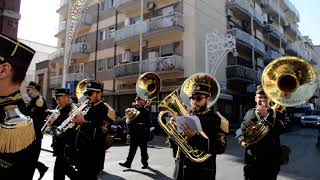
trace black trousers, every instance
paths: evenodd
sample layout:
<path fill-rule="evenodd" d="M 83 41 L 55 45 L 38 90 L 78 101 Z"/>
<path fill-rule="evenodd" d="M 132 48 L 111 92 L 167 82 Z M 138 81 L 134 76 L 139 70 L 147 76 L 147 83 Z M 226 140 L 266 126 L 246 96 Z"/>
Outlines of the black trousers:
<path fill-rule="evenodd" d="M 54 167 L 54 180 L 65 180 L 65 176 L 67 176 L 72 180 L 76 180 L 78 177 L 77 171 L 70 165 L 67 163 L 63 155 L 57 155 Z"/>
<path fill-rule="evenodd" d="M 148 160 L 147 145 L 147 141 L 141 141 L 131 140 L 130 145 L 129 152 L 126 162 L 127 163 L 131 165 L 132 162 L 136 153 L 138 147 L 140 147 L 141 155 L 141 161 L 143 165 L 148 165 Z"/>
<path fill-rule="evenodd" d="M 38 161 L 40 155 L 42 142 L 42 138 L 39 137 L 39 139 L 35 140 L 34 158 L 35 162 L 34 163 L 34 167 L 36 170 L 37 168 L 40 173 L 40 170 L 46 167 L 42 162 Z"/>
<path fill-rule="evenodd" d="M 250 164 L 248 166 L 248 164 L 244 166 L 244 180 L 276 180 L 279 172 L 279 168 L 277 167 L 273 168 L 267 167 L 257 167 Z"/>

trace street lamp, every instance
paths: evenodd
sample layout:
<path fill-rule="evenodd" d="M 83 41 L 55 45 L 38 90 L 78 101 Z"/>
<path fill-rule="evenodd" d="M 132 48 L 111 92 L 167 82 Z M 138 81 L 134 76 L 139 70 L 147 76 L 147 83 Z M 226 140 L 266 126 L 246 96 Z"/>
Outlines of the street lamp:
<path fill-rule="evenodd" d="M 237 57 L 236 46 L 236 42 L 235 37 L 230 34 L 221 34 L 216 31 L 206 35 L 205 46 L 206 66 L 206 73 L 208 73 L 212 75 L 215 75 L 216 71 L 218 68 L 223 59 L 229 52 L 233 51 L 233 55 Z"/>

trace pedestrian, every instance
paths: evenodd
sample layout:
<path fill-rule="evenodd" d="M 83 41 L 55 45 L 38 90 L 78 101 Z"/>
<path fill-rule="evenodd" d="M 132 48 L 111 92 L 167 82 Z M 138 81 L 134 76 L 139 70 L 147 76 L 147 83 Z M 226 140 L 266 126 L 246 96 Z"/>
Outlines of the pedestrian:
<path fill-rule="evenodd" d="M 146 103 L 146 101 L 138 96 L 135 99 L 135 103 L 133 103 L 133 109 L 137 111 L 134 117 L 127 116 L 126 120 L 128 128 L 128 135 L 127 139 L 130 139 L 130 143 L 129 152 L 127 158 L 125 162 L 120 162 L 119 165 L 127 168 L 131 168 L 131 165 L 136 153 L 138 147 L 140 147 L 141 155 L 142 170 L 143 169 L 145 169 L 149 167 L 148 162 L 148 158 L 149 158 L 147 150 L 147 144 L 149 139 L 150 133 L 150 119 L 151 115 L 149 110 L 145 107 Z M 130 111 L 130 107 L 127 111 L 129 110 Z M 126 112 L 126 113 L 130 113 L 130 112 Z"/>

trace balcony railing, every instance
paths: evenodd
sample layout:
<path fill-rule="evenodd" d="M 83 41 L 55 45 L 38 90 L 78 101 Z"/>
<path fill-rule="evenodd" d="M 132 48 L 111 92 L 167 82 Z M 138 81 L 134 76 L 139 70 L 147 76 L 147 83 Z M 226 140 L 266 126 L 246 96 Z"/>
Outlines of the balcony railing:
<path fill-rule="evenodd" d="M 67 6 L 68 0 L 60 0 L 60 5 L 56 12 L 63 14 L 65 14 L 67 10 Z"/>
<path fill-rule="evenodd" d="M 246 66 L 236 65 L 231 65 L 233 66 L 228 66 L 226 67 L 226 71 L 227 79 L 230 80 L 237 80 L 249 82 L 254 82 L 256 79 L 257 78 L 256 73 L 252 68 L 244 67 Z"/>
<path fill-rule="evenodd" d="M 142 73 L 147 72 L 156 72 L 161 74 L 162 73 L 179 73 L 183 72 L 183 62 L 182 57 L 177 55 L 173 55 L 173 56 L 162 57 L 153 59 L 150 59 L 142 61 L 141 70 Z M 114 67 L 113 72 L 113 76 L 116 78 L 124 77 L 126 76 L 135 75 L 139 74 L 139 62 L 131 62 L 133 63 L 128 63 L 119 65 Z"/>
<path fill-rule="evenodd" d="M 272 35 L 276 38 L 280 40 L 281 40 L 282 43 L 287 44 L 288 40 L 286 36 L 278 29 L 272 25 L 270 24 L 269 24 L 264 27 L 264 31 L 271 34 Z"/>
<path fill-rule="evenodd" d="M 66 21 L 64 21 L 59 24 L 58 33 L 54 36 L 58 38 L 61 36 L 62 38 L 65 34 L 66 28 L 67 26 Z"/>
<path fill-rule="evenodd" d="M 262 26 L 263 26 L 265 21 L 266 21 L 266 18 L 257 11 L 251 5 L 247 0 L 228 0 L 227 5 L 230 9 L 237 9 L 243 12 L 249 16 L 251 17 L 252 16 L 256 22 L 257 22 Z"/>
<path fill-rule="evenodd" d="M 115 41 L 121 41 L 130 38 L 138 36 L 140 33 L 145 33 L 152 32 L 173 27 L 179 27 L 183 28 L 183 18 L 182 14 L 176 12 L 174 13 L 157 17 L 146 20 L 142 22 L 138 22 L 134 24 L 125 27 L 116 31 L 115 34 Z"/>
<path fill-rule="evenodd" d="M 289 43 L 286 48 L 287 51 L 290 51 L 294 53 L 298 56 L 306 60 L 309 60 L 310 59 L 308 53 L 300 43 L 302 42 L 292 42 L 294 43 Z"/>
<path fill-rule="evenodd" d="M 49 84 L 50 88 L 53 88 L 62 87 L 62 75 L 57 75 L 59 76 L 50 77 L 50 81 Z"/>
<path fill-rule="evenodd" d="M 66 81 L 80 81 L 86 78 L 87 78 L 84 73 L 69 73 L 71 74 L 67 74 L 66 79 Z"/>
<path fill-rule="evenodd" d="M 266 52 L 265 59 L 268 60 L 273 60 L 281 56 L 282 55 L 278 52 L 273 50 L 269 50 L 267 51 Z"/>
<path fill-rule="evenodd" d="M 89 55 L 90 47 L 88 43 L 76 43 L 78 44 L 74 44 L 72 47 L 72 57 L 76 58 L 85 57 Z"/>
<path fill-rule="evenodd" d="M 285 25 L 287 22 L 287 18 L 285 12 L 276 4 L 272 1 L 270 0 L 259 0 L 263 6 L 269 10 L 270 11 L 274 13 L 275 15 L 280 16 L 280 18 L 284 23 Z"/>
<path fill-rule="evenodd" d="M 232 28 L 234 29 L 229 29 L 228 32 L 229 33 L 236 37 L 236 40 L 240 42 L 246 46 L 250 48 L 256 48 L 254 49 L 262 55 L 266 54 L 265 53 L 265 47 L 263 43 L 255 38 L 251 35 L 237 28 Z"/>
<path fill-rule="evenodd" d="M 90 27 L 92 25 L 93 21 L 92 16 L 89 14 L 86 14 L 82 15 L 80 20 L 81 24 L 80 28 L 83 29 L 85 27 Z"/>
<path fill-rule="evenodd" d="M 301 33 L 299 29 L 298 30 L 298 25 L 294 23 L 291 23 L 286 26 L 284 27 L 286 28 L 294 33 L 295 35 L 300 36 L 301 36 Z"/>
<path fill-rule="evenodd" d="M 139 0 L 114 0 L 113 3 L 113 7 L 119 11 L 126 13 L 126 12 L 131 11 L 135 9 L 140 8 L 141 4 L 140 5 L 141 1 Z M 145 4 L 149 2 L 154 2 L 154 0 L 144 0 L 144 2 Z"/>
<path fill-rule="evenodd" d="M 64 53 L 64 48 L 61 48 L 56 51 L 50 54 L 49 53 L 48 59 L 51 60 L 57 59 L 63 57 Z"/>

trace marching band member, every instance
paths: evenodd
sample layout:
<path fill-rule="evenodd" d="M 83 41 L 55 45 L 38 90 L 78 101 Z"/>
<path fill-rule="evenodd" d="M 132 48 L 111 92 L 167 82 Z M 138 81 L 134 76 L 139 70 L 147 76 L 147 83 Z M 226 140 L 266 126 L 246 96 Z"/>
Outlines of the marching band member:
<path fill-rule="evenodd" d="M 69 155 L 73 155 L 76 156 L 75 145 L 75 141 L 76 133 L 75 129 L 70 129 L 60 136 L 54 134 L 53 139 L 52 146 L 54 151 L 53 154 L 56 158 L 54 168 L 53 180 L 64 180 L 66 175 L 71 179 L 76 179 L 77 175 L 76 171 L 71 165 L 76 165 L 68 160 L 74 161 L 78 161 L 75 159 L 69 159 Z M 71 102 L 70 97 L 70 93 L 69 89 L 65 88 L 55 88 L 55 97 L 58 107 L 60 113 L 56 120 L 50 120 L 54 122 L 49 122 L 49 124 L 53 130 L 60 125 L 63 121 L 69 117 L 70 112 L 77 108 L 76 105 Z"/>
<path fill-rule="evenodd" d="M 0 138 L 0 177 L 4 180 L 14 180 L 21 179 L 21 175 L 25 180 L 32 180 L 34 169 L 33 165 L 35 161 L 33 151 L 35 151 L 35 132 L 32 119 L 25 116 L 26 112 L 26 108 L 21 96 L 19 89 L 23 80 L 24 80 L 29 65 L 35 53 L 35 51 L 29 47 L 21 43 L 2 34 L 0 34 Z"/>
<path fill-rule="evenodd" d="M 106 133 L 111 127 L 112 120 L 108 117 L 108 113 L 109 109 L 102 101 L 103 89 L 103 83 L 99 81 L 91 80 L 86 85 L 86 89 L 84 94 L 89 101 L 89 110 L 85 115 L 81 113 L 75 117 L 73 121 L 80 126 L 77 138 L 77 147 L 79 150 L 79 155 L 80 159 L 79 164 L 79 169 L 80 179 L 86 180 L 91 179 L 89 180 L 97 179 L 97 176 L 104 167 L 105 151 L 105 143 Z"/>
<path fill-rule="evenodd" d="M 127 158 L 125 162 L 123 163 L 120 162 L 119 165 L 127 168 L 131 168 L 131 164 L 134 158 L 136 151 L 139 145 L 141 152 L 141 157 L 142 167 L 140 168 L 144 169 L 148 168 L 148 161 L 147 144 L 150 134 L 150 119 L 151 115 L 149 111 L 145 106 L 146 101 L 141 98 L 138 95 L 135 100 L 135 103 L 133 103 L 133 108 L 137 109 L 140 113 L 133 119 L 129 119 L 131 118 L 127 117 L 128 133 L 128 139 L 130 139 L 130 144 L 129 153 Z"/>
<path fill-rule="evenodd" d="M 27 93 L 31 99 L 31 100 L 28 106 L 27 105 L 28 114 L 33 120 L 34 121 L 34 125 L 36 136 L 36 140 L 35 142 L 37 147 L 35 153 L 35 157 L 37 161 L 35 162 L 35 166 L 38 170 L 40 175 L 39 180 L 40 178 L 41 180 L 45 173 L 48 169 L 49 168 L 42 163 L 42 162 L 38 161 L 41 149 L 41 147 L 43 136 L 41 132 L 41 128 L 44 124 L 44 121 L 47 115 L 46 110 L 47 110 L 47 106 L 46 102 L 42 96 L 40 94 L 40 89 L 41 89 L 40 85 L 32 81 L 28 84 L 27 89 Z"/>

